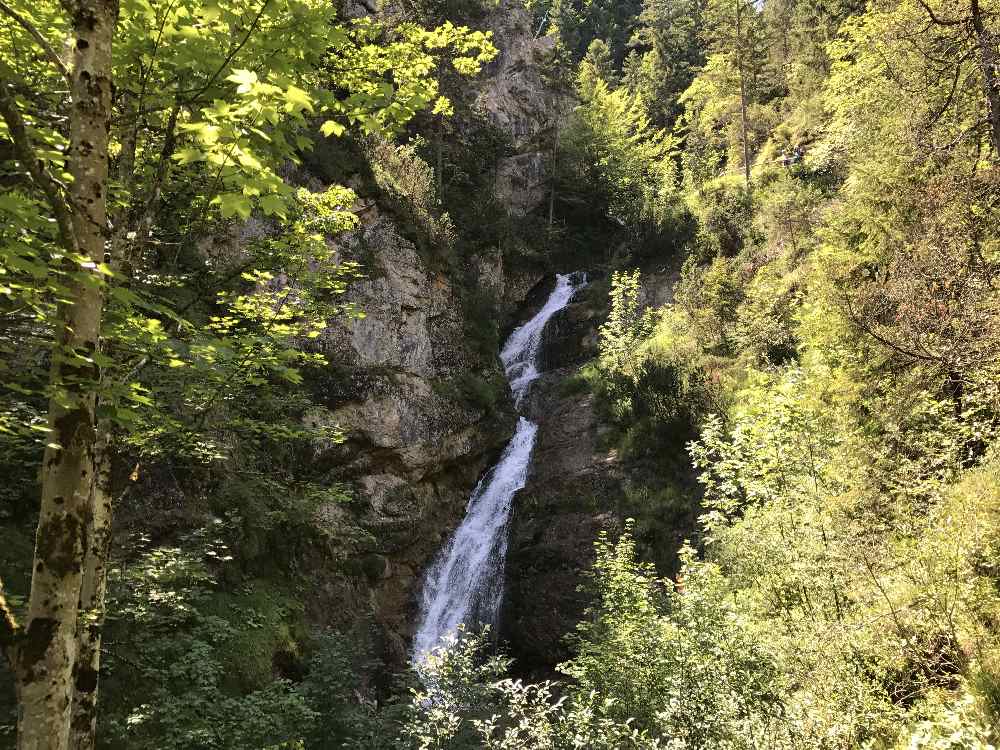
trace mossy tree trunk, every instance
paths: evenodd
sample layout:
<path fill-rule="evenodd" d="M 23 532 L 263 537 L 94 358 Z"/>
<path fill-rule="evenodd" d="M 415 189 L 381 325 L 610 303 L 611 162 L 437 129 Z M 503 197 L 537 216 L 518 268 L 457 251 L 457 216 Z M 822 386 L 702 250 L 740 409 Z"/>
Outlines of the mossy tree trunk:
<path fill-rule="evenodd" d="M 84 580 L 106 564 L 95 559 L 106 554 L 107 528 L 94 504 L 100 494 L 95 482 L 98 446 L 95 410 L 100 371 L 94 357 L 99 349 L 104 299 L 102 282 L 92 265 L 104 262 L 108 239 L 107 192 L 112 92 L 112 44 L 118 13 L 118 0 L 67 0 L 63 5 L 72 20 L 72 63 L 67 73 L 70 93 L 68 168 L 74 180 L 66 192 L 48 174 L 32 148 L 26 127 L 6 90 L 0 107 L 22 161 L 51 204 L 66 254 L 63 299 L 57 311 L 50 375 L 49 434 L 41 471 L 42 488 L 27 616 L 22 626 L 4 612 L 3 642 L 14 670 L 19 698 L 17 750 L 66 750 L 70 747 L 75 681 L 85 685 L 89 670 L 77 670 L 82 593 L 89 603 L 102 598 L 92 581 L 84 592 Z"/>
<path fill-rule="evenodd" d="M 101 636 L 105 619 L 105 606 L 107 583 L 107 569 L 111 545 L 113 512 L 110 482 L 111 474 L 111 459 L 108 445 L 109 425 L 100 426 L 94 456 L 94 477 L 90 502 L 92 516 L 83 562 L 83 576 L 79 600 L 80 611 L 77 626 L 77 655 L 73 678 L 74 690 L 72 713 L 70 747 L 76 750 L 93 750 L 96 745 L 97 705 L 100 665 Z"/>

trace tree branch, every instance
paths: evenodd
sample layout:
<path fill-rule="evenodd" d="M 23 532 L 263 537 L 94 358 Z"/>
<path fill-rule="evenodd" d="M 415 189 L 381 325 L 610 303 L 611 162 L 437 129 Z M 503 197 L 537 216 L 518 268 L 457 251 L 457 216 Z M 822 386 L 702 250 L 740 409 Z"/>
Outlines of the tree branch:
<path fill-rule="evenodd" d="M 193 103 L 212 86 L 224 70 L 226 70 L 231 62 L 247 43 L 256 29 L 264 13 L 271 0 L 263 0 L 259 10 L 253 19 L 242 40 L 233 48 L 229 52 L 224 60 L 207 82 L 201 88 L 194 90 L 196 92 L 184 100 L 186 104 Z M 178 94 L 183 93 L 191 93 L 189 92 L 178 92 Z"/>
<path fill-rule="evenodd" d="M 135 223 L 136 239 L 137 246 L 141 249 L 148 241 L 156 210 L 161 200 L 163 183 L 169 169 L 176 144 L 176 133 L 178 117 L 181 109 L 181 103 L 178 99 L 171 110 L 165 130 L 164 139 L 155 172 L 150 182 L 149 192 L 144 205 Z"/>
<path fill-rule="evenodd" d="M 928 354 L 912 351 L 904 348 L 879 334 L 856 313 L 846 292 L 842 292 L 842 298 L 847 312 L 850 319 L 861 331 L 886 347 L 907 358 L 941 364 L 942 358 Z"/>
<path fill-rule="evenodd" d="M 28 32 L 67 81 L 71 82 L 70 72 L 43 35 L 26 19 L 4 2 L 0 0 L 0 10 Z"/>
<path fill-rule="evenodd" d="M 961 75 L 962 69 L 961 63 L 955 65 L 955 70 L 949 94 L 945 102 L 931 118 L 931 125 L 935 125 L 938 121 L 952 105 Z"/>
<path fill-rule="evenodd" d="M 16 668 L 15 646 L 20 634 L 20 628 L 6 600 L 2 580 L 0 580 L 0 652 L 4 653 L 7 658 L 12 671 Z"/>
<path fill-rule="evenodd" d="M 17 155 L 34 182 L 43 192 L 53 212 L 65 249 L 72 252 L 77 252 L 77 243 L 72 221 L 72 215 L 69 205 L 62 195 L 59 182 L 48 172 L 43 163 L 36 155 L 31 143 L 23 117 L 5 81 L 0 81 L 0 115 L 7 124 Z"/>
<path fill-rule="evenodd" d="M 934 12 L 924 0 L 916 0 L 919 4 L 927 13 L 933 23 L 942 26 L 957 26 L 962 24 L 962 21 L 956 20 L 938 18 Z"/>

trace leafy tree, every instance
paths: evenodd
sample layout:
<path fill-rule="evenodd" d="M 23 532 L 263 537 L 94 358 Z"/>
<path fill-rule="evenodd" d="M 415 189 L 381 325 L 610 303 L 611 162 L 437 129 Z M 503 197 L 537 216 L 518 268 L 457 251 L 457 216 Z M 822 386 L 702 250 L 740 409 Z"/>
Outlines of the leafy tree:
<path fill-rule="evenodd" d="M 629 362 L 633 361 L 639 345 L 651 333 L 653 322 L 652 310 L 643 307 L 640 302 L 641 284 L 640 272 L 636 270 L 631 272 L 615 272 L 612 277 L 610 295 L 610 310 L 607 321 L 600 328 L 601 353 L 600 357 L 601 367 L 607 370 L 628 369 Z"/>
<path fill-rule="evenodd" d="M 5 320 L 24 326 L 10 337 L 20 350 L 38 354 L 5 372 L 5 384 L 39 406 L 47 399 L 47 427 L 11 408 L 4 408 L 4 429 L 44 435 L 41 502 L 32 587 L 23 624 L 5 607 L 1 641 L 20 686 L 19 748 L 60 748 L 93 746 L 112 498 L 112 455 L 118 440 L 142 433 L 146 452 L 202 433 L 221 400 L 274 379 L 299 380 L 296 364 L 315 361 L 300 342 L 319 335 L 346 278 L 323 238 L 352 226 L 350 192 L 338 188 L 318 198 L 296 190 L 277 172 L 309 145 L 313 118 L 325 117 L 318 129 L 329 137 L 354 127 L 371 132 L 391 131 L 425 107 L 448 108 L 431 74 L 438 50 L 458 50 L 451 63 L 462 73 L 473 73 L 494 51 L 486 36 L 447 24 L 431 31 L 407 23 L 390 30 L 369 19 L 343 24 L 327 2 L 176 4 L 168 6 L 83 0 L 64 6 L 2 6 L 4 44 L 0 59 L 0 136 L 7 144 L 3 168 L 9 184 L 0 202 L 4 220 L 0 245 Z M 284 238 L 264 238 L 245 264 L 226 264 L 223 274 L 195 280 L 164 259 L 166 245 L 190 263 L 194 242 L 236 219 L 250 221 L 255 210 L 293 228 Z M 207 321 L 186 318 L 206 291 L 217 297 Z M 166 373 L 181 369 L 193 376 L 192 388 L 173 395 Z M 72 39 L 69 64 L 54 51 L 62 37 Z M 166 413 L 170 406 L 192 417 L 187 424 Z M 243 288 L 229 291 L 221 277 L 236 278 Z"/>
<path fill-rule="evenodd" d="M 659 127 L 671 128 L 682 109 L 678 101 L 680 94 L 686 90 L 705 61 L 705 48 L 699 41 L 699 31 L 703 25 L 704 3 L 700 0 L 645 0 L 640 17 L 641 25 L 636 34 L 637 40 L 650 49 L 639 58 L 635 58 L 636 75 L 630 88 L 640 92 L 654 122 Z"/>
<path fill-rule="evenodd" d="M 596 39 L 589 46 L 581 68 L 581 73 L 585 75 L 595 75 L 612 89 L 617 86 L 617 74 L 611 56 L 611 52 L 607 43 L 602 40 Z M 592 88 L 596 82 L 584 81 L 581 86 L 586 89 Z"/>
<path fill-rule="evenodd" d="M 540 21 L 540 28 L 549 28 L 557 34 L 576 61 L 584 57 L 593 40 L 602 40 L 608 45 L 614 65 L 619 67 L 624 59 L 641 6 L 641 0 L 531 0 L 527 3 Z"/>
<path fill-rule="evenodd" d="M 606 211 L 636 238 L 670 227 L 680 210 L 676 189 L 676 169 L 671 158 L 672 140 L 665 132 L 652 127 L 640 98 L 624 88 L 612 89 L 590 62 L 584 60 L 578 75 L 578 94 L 581 101 L 562 139 L 565 168 L 563 193 L 579 192 L 581 184 L 593 184 L 591 196 L 606 205 Z"/>

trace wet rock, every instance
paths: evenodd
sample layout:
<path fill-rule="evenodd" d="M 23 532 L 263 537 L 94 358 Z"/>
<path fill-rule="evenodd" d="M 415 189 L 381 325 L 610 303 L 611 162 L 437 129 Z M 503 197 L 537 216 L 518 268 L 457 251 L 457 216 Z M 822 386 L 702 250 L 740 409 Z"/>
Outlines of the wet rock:
<path fill-rule="evenodd" d="M 620 527 L 614 513 L 624 477 L 616 452 L 602 448 L 600 438 L 603 427 L 595 411 L 594 396 L 587 392 L 566 392 L 566 380 L 577 368 L 564 368 L 544 375 L 536 384 L 526 406 L 529 416 L 540 423 L 535 454 L 529 482 L 518 498 L 512 526 L 507 572 L 507 594 L 503 634 L 523 670 L 550 669 L 570 655 L 562 638 L 578 623 L 589 601 L 589 594 L 581 589 L 594 558 L 593 544 L 600 530 L 614 531 Z"/>
<path fill-rule="evenodd" d="M 616 513 L 625 476 L 616 452 L 604 446 L 602 438 L 607 429 L 596 410 L 595 396 L 574 376 L 596 353 L 596 332 L 605 312 L 583 295 L 553 319 L 547 330 L 541 360 L 543 373 L 522 404 L 523 414 L 540 426 L 528 483 L 517 499 L 511 526 L 502 634 L 523 673 L 547 673 L 570 655 L 564 637 L 576 627 L 590 601 L 585 575 L 594 561 L 594 542 L 601 529 L 614 533 L 621 527 Z"/>

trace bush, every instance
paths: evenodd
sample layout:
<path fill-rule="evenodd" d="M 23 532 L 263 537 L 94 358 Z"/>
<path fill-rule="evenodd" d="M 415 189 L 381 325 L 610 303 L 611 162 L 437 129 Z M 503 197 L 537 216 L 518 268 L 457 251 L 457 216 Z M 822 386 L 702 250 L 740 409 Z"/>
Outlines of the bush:
<path fill-rule="evenodd" d="M 235 681 L 231 677 L 249 655 L 267 655 L 274 646 L 263 646 L 258 640 L 270 641 L 277 627 L 270 614 L 248 606 L 238 608 L 222 605 L 223 616 L 211 614 L 215 577 L 210 569 L 228 561 L 227 548 L 211 528 L 184 538 L 179 547 L 145 546 L 132 563 L 110 575 L 109 610 L 118 614 L 107 629 L 106 640 L 116 645 L 106 664 L 108 684 L 101 694 L 103 747 L 145 750 L 244 750 L 248 748 L 292 746 L 303 739 L 318 716 L 287 679 L 275 678 L 272 670 L 255 666 Z"/>
<path fill-rule="evenodd" d="M 400 145 L 373 137 L 366 145 L 366 152 L 375 181 L 388 205 L 401 215 L 403 221 L 402 226 L 414 231 L 418 247 L 430 258 L 449 260 L 456 243 L 455 228 L 448 214 L 443 212 L 437 192 L 434 171 L 419 155 L 420 140 L 406 145 Z"/>
<path fill-rule="evenodd" d="M 737 255 L 747 247 L 757 242 L 759 238 L 754 228 L 754 203 L 752 195 L 737 176 L 727 176 L 714 179 L 706 183 L 689 199 L 692 212 L 697 217 L 699 230 L 696 240 L 696 246 L 699 259 L 704 262 L 717 256 L 732 257 Z"/>
<path fill-rule="evenodd" d="M 340 633 L 327 632 L 319 635 L 313 644 L 314 649 L 305 678 L 295 689 L 316 714 L 316 719 L 305 734 L 307 750 L 330 750 L 348 748 L 356 750 L 380 750 L 392 746 L 396 731 L 391 710 L 380 709 L 362 675 L 380 666 L 371 659 L 367 645 Z"/>
<path fill-rule="evenodd" d="M 634 544 L 629 529 L 615 545 L 603 535 L 598 542 L 594 578 L 598 602 L 578 627 L 574 642 L 578 655 L 559 668 L 578 682 L 577 690 L 607 702 L 610 717 L 622 722 L 633 719 L 637 728 L 678 747 L 758 748 L 760 739 L 777 728 L 782 704 L 777 667 L 737 616 L 727 594 L 724 578 L 714 566 L 695 561 L 692 550 L 686 550 L 679 586 L 657 578 L 654 569 L 637 561 Z"/>
<path fill-rule="evenodd" d="M 434 652 L 419 668 L 419 675 L 426 688 L 414 691 L 403 723 L 400 741 L 400 750 L 470 750 L 484 748 L 499 750 L 624 750 L 681 750 L 681 746 L 658 744 L 629 723 L 617 721 L 609 715 L 611 701 L 602 699 L 595 694 L 573 690 L 563 698 L 557 698 L 558 686 L 554 683 L 527 684 L 504 677 L 510 662 L 502 657 L 485 655 L 486 639 L 484 635 L 460 632 L 456 638 Z"/>

